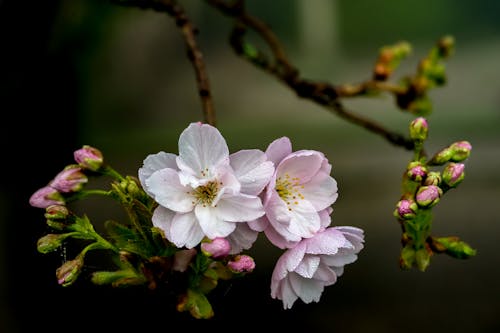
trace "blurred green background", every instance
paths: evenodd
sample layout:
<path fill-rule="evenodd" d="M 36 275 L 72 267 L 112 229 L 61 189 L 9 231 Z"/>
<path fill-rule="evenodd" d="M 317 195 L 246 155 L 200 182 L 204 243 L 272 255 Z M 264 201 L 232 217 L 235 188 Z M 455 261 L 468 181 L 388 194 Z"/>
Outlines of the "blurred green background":
<path fill-rule="evenodd" d="M 296 149 L 313 149 L 325 152 L 333 166 L 332 174 L 339 183 L 339 196 L 332 217 L 334 225 L 352 225 L 365 229 L 366 242 L 357 262 L 346 267 L 344 275 L 323 293 L 321 302 L 305 305 L 298 300 L 292 310 L 284 311 L 280 301 L 269 298 L 270 276 L 278 253 L 262 238 L 252 250 L 258 266 L 253 275 L 237 282 L 215 301 L 216 318 L 208 324 L 191 321 L 167 307 L 162 308 L 162 299 L 127 292 L 103 290 L 83 284 L 67 289 L 57 286 L 54 273 L 61 259 L 36 253 L 36 240 L 46 232 L 42 211 L 29 207 L 28 197 L 72 161 L 72 152 L 86 143 L 100 148 L 109 164 L 124 174 L 135 175 L 147 155 L 161 150 L 177 153 L 177 137 L 190 122 L 202 120 L 201 104 L 197 96 L 195 77 L 180 34 L 170 17 L 152 11 L 121 7 L 106 1 L 0 1 L 2 49 L 1 100 L 4 152 L 0 236 L 0 332 L 28 332 L 31 326 L 49 328 L 52 332 L 87 331 L 100 327 L 126 332 L 136 328 L 145 330 L 175 322 L 191 327 L 211 327 L 224 331 L 236 331 L 239 324 L 252 329 L 270 324 L 317 332 L 500 332 L 500 273 L 498 252 L 500 221 L 496 209 L 500 196 L 499 156 L 500 86 L 500 2 L 492 0 L 464 1 L 274 0 L 247 0 L 248 11 L 266 21 L 282 41 L 290 60 L 305 78 L 337 84 L 368 80 L 379 48 L 405 39 L 413 45 L 413 53 L 394 74 L 397 78 L 413 72 L 417 64 L 440 37 L 449 34 L 456 38 L 456 53 L 446 62 L 448 81 L 445 86 L 431 91 L 434 112 L 428 118 L 431 131 L 425 149 L 432 153 L 457 140 L 469 140 L 474 147 L 466 165 L 466 178 L 459 188 L 448 193 L 435 210 L 434 231 L 436 235 L 458 235 L 478 250 L 477 256 L 464 261 L 444 256 L 434 256 L 426 272 L 399 270 L 400 228 L 391 214 L 400 194 L 400 179 L 411 153 L 335 116 L 314 103 L 301 99 L 272 77 L 237 57 L 226 42 L 233 22 L 200 0 L 179 1 L 200 32 L 197 40 L 204 55 L 217 116 L 217 124 L 232 151 L 247 148 L 265 149 L 272 140 L 287 135 Z M 398 111 L 389 95 L 376 98 L 357 98 L 345 102 L 349 108 L 405 135 L 412 115 Z M 96 203 L 91 213 L 94 222 L 112 217 L 117 209 Z"/>

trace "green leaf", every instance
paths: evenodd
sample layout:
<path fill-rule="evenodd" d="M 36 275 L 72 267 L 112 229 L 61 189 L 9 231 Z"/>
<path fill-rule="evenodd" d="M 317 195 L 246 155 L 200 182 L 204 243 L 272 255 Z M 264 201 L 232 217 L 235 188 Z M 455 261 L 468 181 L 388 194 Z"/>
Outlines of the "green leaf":
<path fill-rule="evenodd" d="M 154 249 L 149 243 L 145 242 L 141 235 L 137 233 L 132 229 L 124 225 L 112 220 L 107 220 L 104 225 L 108 234 L 113 240 L 116 246 L 122 250 L 137 254 L 142 257 L 148 258 L 154 255 Z"/>

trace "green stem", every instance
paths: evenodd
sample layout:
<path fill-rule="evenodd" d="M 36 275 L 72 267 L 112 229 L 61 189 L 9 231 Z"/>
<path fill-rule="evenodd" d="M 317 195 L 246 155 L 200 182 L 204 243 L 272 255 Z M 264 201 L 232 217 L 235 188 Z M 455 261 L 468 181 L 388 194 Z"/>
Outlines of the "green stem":
<path fill-rule="evenodd" d="M 119 173 L 111 167 L 108 165 L 101 169 L 103 170 L 101 171 L 103 175 L 107 175 L 121 182 L 125 180 L 125 178 Z"/>

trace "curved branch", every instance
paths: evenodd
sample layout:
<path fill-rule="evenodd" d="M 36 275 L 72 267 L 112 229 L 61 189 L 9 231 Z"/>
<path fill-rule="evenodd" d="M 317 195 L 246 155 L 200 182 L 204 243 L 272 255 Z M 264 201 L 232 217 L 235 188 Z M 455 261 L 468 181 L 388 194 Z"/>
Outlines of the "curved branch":
<path fill-rule="evenodd" d="M 151 9 L 160 12 L 164 12 L 175 19 L 176 25 L 180 29 L 187 48 L 187 55 L 193 66 L 195 72 L 198 89 L 198 94 L 201 99 L 204 118 L 205 122 L 216 127 L 216 121 L 215 110 L 213 104 L 208 76 L 206 71 L 202 53 L 197 45 L 196 38 L 197 30 L 189 19 L 184 10 L 175 0 L 115 0 L 114 2 L 124 6 L 131 6 L 143 9 Z"/>
<path fill-rule="evenodd" d="M 244 8 L 244 1 L 240 0 L 232 3 L 228 3 L 222 0 L 206 0 L 206 2 L 224 14 L 235 19 L 236 23 L 231 33 L 230 42 L 235 52 L 256 66 L 269 73 L 295 91 L 298 96 L 311 100 L 325 107 L 339 116 L 353 123 L 361 126 L 383 137 L 393 144 L 412 150 L 414 146 L 413 141 L 389 130 L 381 125 L 346 110 L 338 100 L 342 97 L 353 97 L 367 94 L 374 91 L 388 91 L 394 93 L 401 92 L 398 87 L 382 82 L 371 80 L 355 85 L 342 85 L 336 86 L 322 82 L 314 82 L 301 78 L 298 71 L 290 62 L 278 38 L 268 26 L 257 18 L 248 14 Z M 262 52 L 249 43 L 245 42 L 244 37 L 246 33 L 246 28 L 252 29 L 266 42 L 270 49 L 273 57 L 273 62 Z"/>

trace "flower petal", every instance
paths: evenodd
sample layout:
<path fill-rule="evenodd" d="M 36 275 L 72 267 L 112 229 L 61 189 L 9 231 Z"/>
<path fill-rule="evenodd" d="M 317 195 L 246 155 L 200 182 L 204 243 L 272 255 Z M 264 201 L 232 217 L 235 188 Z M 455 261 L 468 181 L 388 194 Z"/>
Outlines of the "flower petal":
<path fill-rule="evenodd" d="M 323 154 L 319 152 L 310 150 L 303 150 L 301 151 L 293 152 L 283 159 L 276 168 L 276 173 L 278 177 L 284 177 L 287 175 L 292 178 L 299 178 L 299 184 L 305 184 L 319 171 L 325 158 Z"/>
<path fill-rule="evenodd" d="M 301 192 L 304 196 L 306 200 L 310 201 L 317 211 L 322 210 L 330 206 L 337 200 L 338 196 L 338 189 L 336 180 L 327 174 L 320 171 L 308 182 L 304 186 Z"/>
<path fill-rule="evenodd" d="M 324 283 L 317 280 L 304 278 L 296 274 L 290 274 L 289 280 L 293 290 L 303 302 L 307 304 L 313 302 L 318 302 L 324 289 Z"/>
<path fill-rule="evenodd" d="M 265 153 L 267 156 L 268 160 L 272 161 L 276 167 L 287 155 L 292 154 L 292 147 L 290 139 L 287 137 L 281 137 L 270 143 Z"/>
<path fill-rule="evenodd" d="M 216 215 L 225 221 L 234 222 L 241 222 L 252 221 L 264 215 L 264 209 L 260 200 L 258 197 L 242 194 L 235 196 L 225 196 L 221 198 L 213 209 L 216 211 Z"/>
<path fill-rule="evenodd" d="M 267 157 L 262 151 L 255 149 L 249 150 L 241 150 L 230 155 L 230 162 L 236 176 L 241 184 L 241 192 L 246 194 L 257 195 L 261 193 L 274 173 L 274 165 L 271 161 L 267 161 Z"/>
<path fill-rule="evenodd" d="M 305 278 L 312 278 L 319 266 L 320 262 L 320 257 L 316 255 L 305 255 L 300 264 L 296 267 L 295 272 Z"/>
<path fill-rule="evenodd" d="M 191 123 L 181 134 L 179 138 L 179 156 L 177 163 L 180 169 L 188 173 L 196 175 L 200 178 L 210 178 L 215 168 L 223 164 L 229 164 L 229 152 L 227 144 L 218 129 L 208 124 L 196 123 Z"/>
<path fill-rule="evenodd" d="M 178 247 L 182 247 L 184 246 L 189 249 L 194 247 L 200 243 L 204 236 L 204 234 L 196 218 L 195 214 L 191 213 L 184 214 L 176 214 L 172 220 L 171 227 L 171 237 L 169 240 L 174 243 Z"/>
<path fill-rule="evenodd" d="M 321 227 L 320 217 L 311 203 L 305 200 L 301 200 L 297 205 L 293 205 L 292 209 L 288 211 L 290 218 L 290 222 L 288 227 L 288 231 L 303 238 L 307 238 L 311 237 L 318 232 Z"/>
<path fill-rule="evenodd" d="M 176 213 L 173 211 L 162 206 L 158 206 L 153 213 L 152 220 L 153 226 L 154 226 L 162 230 L 166 239 L 171 240 L 171 227 L 172 221 Z"/>
<path fill-rule="evenodd" d="M 237 223 L 234 231 L 226 238 L 229 242 L 231 246 L 231 250 L 230 250 L 229 254 L 235 254 L 239 253 L 244 250 L 250 249 L 253 244 L 256 240 L 258 236 L 258 232 L 253 230 L 249 227 L 247 223 Z"/>
<path fill-rule="evenodd" d="M 173 169 L 162 169 L 155 172 L 148 178 L 146 180 L 145 184 L 149 191 L 160 205 L 180 213 L 185 213 L 193 210 L 194 206 L 193 198 L 191 194 L 191 188 L 180 184 L 177 171 Z"/>
<path fill-rule="evenodd" d="M 324 254 L 331 255 L 337 253 L 342 246 L 343 248 L 346 244 L 350 245 L 342 233 L 337 230 L 333 228 L 327 228 L 325 231 L 317 233 L 314 237 L 304 240 L 306 244 L 306 253 L 313 254 Z"/>
<path fill-rule="evenodd" d="M 201 205 L 197 205 L 195 208 L 195 213 L 201 228 L 206 236 L 211 239 L 218 237 L 226 237 L 235 230 L 236 226 L 234 222 L 230 222 L 224 221 L 221 217 L 217 215 L 217 210 L 212 207 L 204 207 Z"/>
<path fill-rule="evenodd" d="M 143 162 L 143 166 L 138 170 L 138 176 L 141 183 L 144 187 L 146 179 L 150 177 L 154 172 L 166 168 L 177 169 L 176 159 L 176 155 L 168 153 L 162 151 L 155 154 L 151 154 L 146 157 Z"/>

